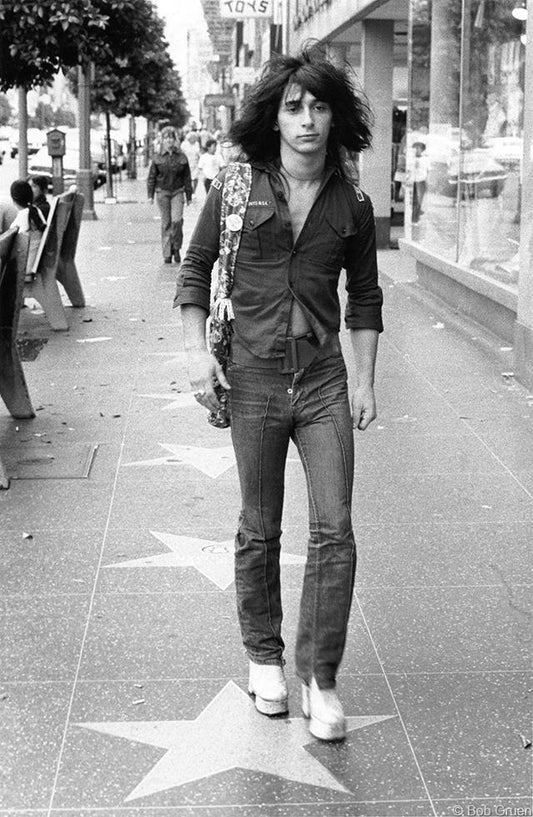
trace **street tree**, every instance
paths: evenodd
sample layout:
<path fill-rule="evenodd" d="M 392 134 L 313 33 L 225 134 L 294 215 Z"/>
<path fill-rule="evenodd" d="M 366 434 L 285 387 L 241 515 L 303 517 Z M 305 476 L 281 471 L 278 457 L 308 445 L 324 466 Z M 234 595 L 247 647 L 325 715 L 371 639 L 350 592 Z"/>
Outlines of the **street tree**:
<path fill-rule="evenodd" d="M 138 13 L 123 22 L 121 35 L 131 45 L 127 54 L 109 53 L 95 64 L 91 88 L 91 109 L 105 114 L 108 128 L 111 114 L 120 118 L 131 116 L 130 123 L 134 117 L 143 116 L 150 120 L 169 119 L 179 128 L 186 121 L 187 111 L 181 88 L 181 79 L 168 52 L 168 44 L 164 37 L 164 22 L 157 14 L 151 5 L 139 0 Z M 69 78 L 76 95 L 78 76 L 76 72 L 70 71 Z M 135 133 L 130 126 L 130 157 L 134 154 Z"/>
<path fill-rule="evenodd" d="M 21 114 L 19 118 L 21 141 L 21 161 L 28 158 L 25 149 L 25 134 L 27 126 L 27 113 L 25 105 L 25 92 L 31 88 L 49 84 L 60 69 L 66 69 L 77 65 L 88 66 L 92 61 L 97 63 L 112 54 L 123 58 L 133 46 L 126 33 L 131 30 L 133 21 L 147 13 L 152 7 L 150 0 L 15 0 L 9 3 L 0 3 L 0 92 L 16 86 L 21 90 Z"/>

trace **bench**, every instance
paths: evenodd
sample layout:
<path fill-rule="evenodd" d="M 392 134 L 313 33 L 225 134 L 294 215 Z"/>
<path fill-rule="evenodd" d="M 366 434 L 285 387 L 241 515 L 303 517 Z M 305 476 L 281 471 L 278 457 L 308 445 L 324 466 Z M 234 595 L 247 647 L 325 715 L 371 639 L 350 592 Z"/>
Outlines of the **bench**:
<path fill-rule="evenodd" d="M 30 237 L 26 234 L 19 234 L 17 228 L 13 228 L 0 235 L 0 394 L 10 414 L 16 418 L 30 418 L 35 416 L 20 359 L 16 342 L 20 311 L 22 305 Z M 0 487 L 5 488 L 9 487 L 9 480 L 0 457 Z"/>
<path fill-rule="evenodd" d="M 30 254 L 29 269 L 26 276 L 24 291 L 24 297 L 32 297 L 40 304 L 52 329 L 57 331 L 68 330 L 69 327 L 58 284 L 61 283 L 73 307 L 81 308 L 85 306 L 85 297 L 75 264 L 75 256 L 82 217 L 84 197 L 75 191 L 70 191 L 53 198 L 47 225 L 38 245 Z"/>

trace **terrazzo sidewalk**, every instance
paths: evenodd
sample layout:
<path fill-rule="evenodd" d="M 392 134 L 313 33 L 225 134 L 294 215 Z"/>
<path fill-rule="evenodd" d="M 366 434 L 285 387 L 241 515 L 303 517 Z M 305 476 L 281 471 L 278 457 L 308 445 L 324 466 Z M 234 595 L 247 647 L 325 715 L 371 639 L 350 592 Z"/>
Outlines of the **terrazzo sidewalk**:
<path fill-rule="evenodd" d="M 531 539 L 533 526 L 533 397 L 506 372 L 505 351 L 495 338 L 483 337 L 420 292 L 399 251 L 380 252 L 386 331 L 380 341 L 377 384 L 380 417 L 365 434 L 356 433 L 356 486 L 354 512 L 360 560 L 348 642 L 338 684 L 350 729 L 344 744 L 326 744 L 311 738 L 301 714 L 293 656 L 296 620 L 306 543 L 307 503 L 303 472 L 293 449 L 288 462 L 282 569 L 287 669 L 291 696 L 289 717 L 271 720 L 258 714 L 246 692 L 247 666 L 236 621 L 231 544 L 240 503 L 230 432 L 212 429 L 188 389 L 179 316 L 171 307 L 177 268 L 160 264 L 158 211 L 148 206 L 142 181 L 118 184 L 118 205 L 96 202 L 97 222 L 83 222 L 77 260 L 88 303 L 84 310 L 67 309 L 70 331 L 51 334 L 39 310 L 25 309 L 20 323 L 25 372 L 37 416 L 31 421 L 13 420 L 0 405 L 0 445 L 13 482 L 0 496 L 0 817 L 171 817 L 459 817 L 532 817 Z M 202 196 L 185 213 L 186 236 L 190 235 Z"/>

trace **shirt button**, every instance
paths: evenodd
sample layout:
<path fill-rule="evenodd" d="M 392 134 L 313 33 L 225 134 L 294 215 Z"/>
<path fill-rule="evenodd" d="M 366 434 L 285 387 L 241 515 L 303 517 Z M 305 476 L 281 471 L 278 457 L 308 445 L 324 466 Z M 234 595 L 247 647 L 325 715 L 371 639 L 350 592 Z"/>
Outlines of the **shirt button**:
<path fill-rule="evenodd" d="M 292 388 L 288 388 L 287 391 L 288 394 L 291 395 L 293 394 L 293 390 Z"/>
<path fill-rule="evenodd" d="M 279 191 L 277 194 L 277 198 L 280 200 L 284 200 L 285 197 L 283 192 Z"/>

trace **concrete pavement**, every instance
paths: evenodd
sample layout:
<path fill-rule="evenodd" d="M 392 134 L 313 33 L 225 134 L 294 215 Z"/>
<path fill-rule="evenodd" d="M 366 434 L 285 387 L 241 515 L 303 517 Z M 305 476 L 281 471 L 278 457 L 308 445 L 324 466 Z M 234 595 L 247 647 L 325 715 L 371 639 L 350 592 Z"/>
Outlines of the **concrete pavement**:
<path fill-rule="evenodd" d="M 506 368 L 507 349 L 424 296 L 399 251 L 380 252 L 386 330 L 380 341 L 377 387 L 380 417 L 365 434 L 357 433 L 355 521 L 360 561 L 348 642 L 338 686 L 350 723 L 346 742 L 329 746 L 311 738 L 301 715 L 292 653 L 306 541 L 307 503 L 303 473 L 294 450 L 288 462 L 282 569 L 290 717 L 270 720 L 258 714 L 246 692 L 247 664 L 238 633 L 232 577 L 232 541 L 240 500 L 229 431 L 212 430 L 188 389 L 179 316 L 171 307 L 178 267 L 161 265 L 157 211 L 146 203 L 143 180 L 118 184 L 118 205 L 103 204 L 103 190 L 96 193 L 97 222 L 83 222 L 77 261 L 89 305 L 83 310 L 67 309 L 70 331 L 52 334 L 38 309 L 24 309 L 20 328 L 24 367 L 37 416 L 32 421 L 13 420 L 0 405 L 0 446 L 13 478 L 9 490 L 0 492 L 0 815 L 199 817 L 425 817 L 429 815 L 532 815 L 531 533 L 533 520 L 533 399 Z M 190 234 L 203 197 L 186 211 L 186 235 Z"/>

